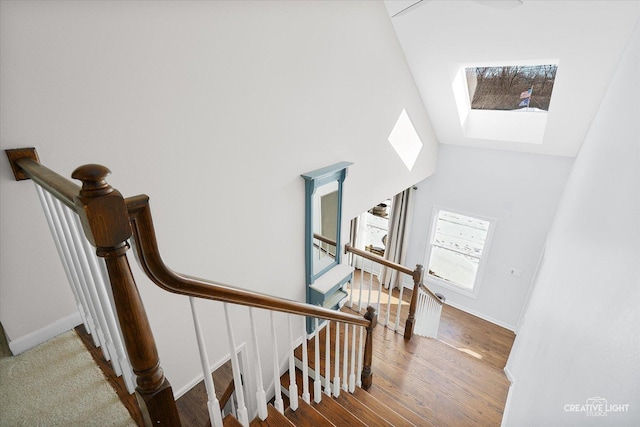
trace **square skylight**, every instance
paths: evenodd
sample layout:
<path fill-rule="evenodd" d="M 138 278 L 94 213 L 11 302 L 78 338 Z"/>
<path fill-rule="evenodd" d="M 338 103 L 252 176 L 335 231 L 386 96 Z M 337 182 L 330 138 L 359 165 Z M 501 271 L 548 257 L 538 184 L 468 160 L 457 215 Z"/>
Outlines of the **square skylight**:
<path fill-rule="evenodd" d="M 558 60 L 518 61 L 506 65 L 492 63 L 465 65 L 459 68 L 452 83 L 452 87 L 464 136 L 477 139 L 539 144 L 543 142 L 553 87 L 557 76 Z"/>
<path fill-rule="evenodd" d="M 515 110 L 525 108 L 548 111 L 557 70 L 557 64 L 548 64 L 544 65 L 502 66 L 469 67 L 465 68 L 465 72 L 471 109 L 490 110 Z"/>

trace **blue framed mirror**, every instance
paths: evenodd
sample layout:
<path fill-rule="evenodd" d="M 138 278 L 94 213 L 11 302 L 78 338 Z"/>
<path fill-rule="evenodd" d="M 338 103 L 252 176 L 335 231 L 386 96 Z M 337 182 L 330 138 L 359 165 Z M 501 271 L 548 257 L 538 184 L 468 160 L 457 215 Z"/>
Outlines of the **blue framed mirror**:
<path fill-rule="evenodd" d="M 341 253 L 341 241 L 340 243 L 343 182 L 346 177 L 348 166 L 353 163 L 347 162 L 342 162 L 300 175 L 305 179 L 305 259 L 306 281 L 307 286 L 312 285 L 317 279 L 340 263 Z"/>

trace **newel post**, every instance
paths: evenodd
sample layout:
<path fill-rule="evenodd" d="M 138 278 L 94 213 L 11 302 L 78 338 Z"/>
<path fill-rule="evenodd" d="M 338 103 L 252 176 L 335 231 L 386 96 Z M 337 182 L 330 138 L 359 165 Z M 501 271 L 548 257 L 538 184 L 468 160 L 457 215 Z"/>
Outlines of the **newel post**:
<path fill-rule="evenodd" d="M 368 390 L 372 384 L 372 372 L 373 342 L 373 333 L 374 329 L 377 324 L 377 313 L 375 307 L 369 306 L 364 316 L 365 319 L 369 320 L 370 324 L 366 328 L 366 334 L 363 365 L 363 369 L 361 375 L 361 381 L 363 389 Z"/>
<path fill-rule="evenodd" d="M 418 264 L 415 269 L 413 273 L 413 279 L 414 283 L 412 295 L 410 303 L 408 316 L 406 321 L 404 333 L 404 339 L 410 340 L 413 334 L 415 317 L 419 293 L 420 286 L 423 282 L 424 274 L 424 270 L 422 265 Z"/>
<path fill-rule="evenodd" d="M 104 166 L 92 164 L 78 167 L 73 173 L 72 178 L 82 180 L 82 188 L 74 200 L 85 234 L 90 242 L 97 250 L 97 255 L 104 258 L 109 276 L 118 317 L 121 327 L 124 341 L 133 371 L 137 378 L 136 397 L 146 424 L 150 426 L 181 426 L 171 387 L 160 366 L 156 345 L 138 290 L 131 272 L 126 253 L 129 248 L 127 241 L 132 234 L 124 198 L 103 179 L 111 172 Z"/>

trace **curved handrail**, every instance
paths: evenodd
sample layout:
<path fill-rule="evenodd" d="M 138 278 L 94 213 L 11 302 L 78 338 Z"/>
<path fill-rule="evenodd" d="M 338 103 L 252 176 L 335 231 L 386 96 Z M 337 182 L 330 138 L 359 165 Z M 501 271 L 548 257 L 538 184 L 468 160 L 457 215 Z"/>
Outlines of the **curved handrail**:
<path fill-rule="evenodd" d="M 414 271 L 405 266 L 388 260 L 378 255 L 365 251 L 355 248 L 349 244 L 345 244 L 345 253 L 349 252 L 362 257 L 378 263 L 384 266 L 398 271 L 409 275 L 413 275 Z M 420 282 L 419 285 L 422 290 L 429 294 L 432 298 L 436 300 L 438 304 L 442 305 L 443 303 L 424 283 Z"/>
<path fill-rule="evenodd" d="M 159 253 L 149 202 L 148 196 L 141 195 L 125 199 L 129 214 L 133 232 L 134 244 L 140 265 L 147 275 L 156 285 L 169 292 L 201 298 L 278 311 L 299 315 L 303 315 L 364 326 L 370 326 L 371 321 L 361 317 L 308 304 L 233 287 L 229 285 L 184 275 L 173 271 L 165 265 Z"/>

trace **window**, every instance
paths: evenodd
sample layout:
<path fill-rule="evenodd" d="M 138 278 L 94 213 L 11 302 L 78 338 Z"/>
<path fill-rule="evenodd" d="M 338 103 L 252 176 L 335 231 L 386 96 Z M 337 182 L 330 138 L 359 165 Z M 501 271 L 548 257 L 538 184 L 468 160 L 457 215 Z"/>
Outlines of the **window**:
<path fill-rule="evenodd" d="M 509 61 L 508 65 L 497 63 L 456 64 L 459 68 L 452 82 L 452 87 L 462 131 L 465 138 L 493 141 L 534 144 L 543 143 L 548 116 L 553 109 L 551 100 L 554 83 L 559 69 L 558 60 L 554 59 Z"/>
<path fill-rule="evenodd" d="M 547 64 L 543 65 L 477 66 L 465 68 L 471 109 L 490 110 L 515 110 L 536 111 L 548 111 L 558 66 L 554 64 Z"/>
<path fill-rule="evenodd" d="M 434 214 L 434 223 L 432 229 L 428 260 L 428 279 L 437 283 L 463 292 L 472 296 L 476 296 L 483 267 L 487 254 L 494 221 L 489 219 L 482 219 L 445 210 L 436 208 Z"/>

